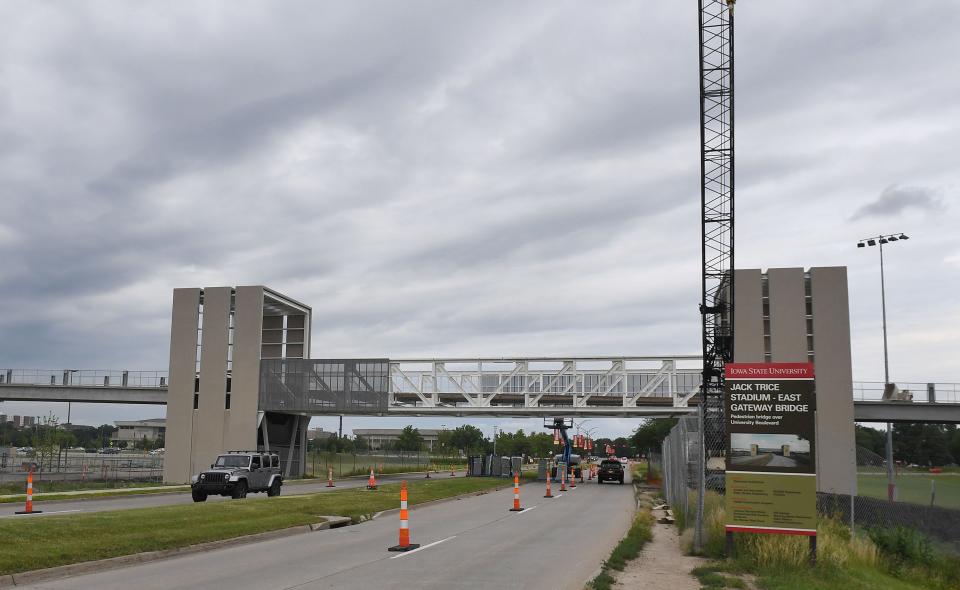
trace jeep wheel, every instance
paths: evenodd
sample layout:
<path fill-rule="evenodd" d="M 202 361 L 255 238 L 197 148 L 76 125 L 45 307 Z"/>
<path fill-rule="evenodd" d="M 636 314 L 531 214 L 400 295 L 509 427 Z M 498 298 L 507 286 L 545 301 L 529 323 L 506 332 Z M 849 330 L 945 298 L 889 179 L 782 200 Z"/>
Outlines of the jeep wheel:
<path fill-rule="evenodd" d="M 268 487 L 267 493 L 268 497 L 275 497 L 280 495 L 281 491 L 281 483 L 279 479 L 275 479 L 269 488 Z"/>
<path fill-rule="evenodd" d="M 241 499 L 246 497 L 247 493 L 247 484 L 245 480 L 238 481 L 233 489 L 231 498 L 236 499 Z"/>
<path fill-rule="evenodd" d="M 192 490 L 192 498 L 194 502 L 205 502 L 207 499 L 207 492 L 200 490 Z"/>

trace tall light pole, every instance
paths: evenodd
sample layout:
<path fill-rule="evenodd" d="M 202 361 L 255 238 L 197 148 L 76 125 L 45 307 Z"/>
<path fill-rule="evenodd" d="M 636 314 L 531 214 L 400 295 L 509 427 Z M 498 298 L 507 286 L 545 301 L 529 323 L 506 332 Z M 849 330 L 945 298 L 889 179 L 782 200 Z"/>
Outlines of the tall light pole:
<path fill-rule="evenodd" d="M 890 384 L 887 328 L 885 302 L 885 283 L 883 253 L 883 246 L 888 243 L 910 239 L 907 235 L 900 233 L 899 234 L 883 235 L 863 239 L 858 242 L 857 247 L 861 248 L 879 246 L 880 258 L 883 344 L 884 358 L 884 391 L 886 392 Z M 896 486 L 894 475 L 893 454 L 893 445 L 892 422 L 887 422 L 886 455 L 888 486 L 888 500 L 894 502 Z"/>

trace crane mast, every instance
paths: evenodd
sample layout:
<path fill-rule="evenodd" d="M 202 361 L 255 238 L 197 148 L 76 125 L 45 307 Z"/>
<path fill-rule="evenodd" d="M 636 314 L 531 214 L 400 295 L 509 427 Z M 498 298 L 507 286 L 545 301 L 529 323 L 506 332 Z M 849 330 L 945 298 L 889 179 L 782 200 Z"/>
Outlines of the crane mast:
<path fill-rule="evenodd" d="M 703 380 L 700 399 L 703 421 L 704 450 L 707 457 L 719 455 L 725 444 L 723 414 L 724 365 L 733 361 L 734 265 L 734 0 L 699 0 L 701 159 L 702 251 L 702 298 L 700 306 L 702 325 Z"/>

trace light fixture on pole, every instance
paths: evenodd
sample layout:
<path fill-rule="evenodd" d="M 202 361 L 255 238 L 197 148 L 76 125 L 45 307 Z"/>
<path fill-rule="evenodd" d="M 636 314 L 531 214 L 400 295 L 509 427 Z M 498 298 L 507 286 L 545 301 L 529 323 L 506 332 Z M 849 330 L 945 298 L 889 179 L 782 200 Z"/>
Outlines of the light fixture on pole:
<path fill-rule="evenodd" d="M 879 244 L 880 258 L 881 283 L 882 320 L 883 336 L 884 366 L 884 392 L 890 390 L 889 364 L 885 296 L 885 284 L 883 250 L 884 244 L 897 241 L 908 240 L 909 236 L 902 233 L 883 235 L 862 239 L 857 243 L 857 248 L 871 247 Z M 896 494 L 896 485 L 894 476 L 893 455 L 893 444 L 892 423 L 887 422 L 886 456 L 888 483 L 888 501 L 894 501 Z"/>

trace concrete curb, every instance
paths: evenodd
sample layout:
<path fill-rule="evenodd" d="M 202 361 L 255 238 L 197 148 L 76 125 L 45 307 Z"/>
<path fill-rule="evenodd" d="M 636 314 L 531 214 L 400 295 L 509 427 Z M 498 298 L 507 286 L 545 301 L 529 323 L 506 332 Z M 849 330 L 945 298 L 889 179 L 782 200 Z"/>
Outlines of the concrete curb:
<path fill-rule="evenodd" d="M 123 568 L 128 566 L 213 550 L 302 534 L 350 525 L 351 521 L 350 517 L 334 516 L 321 516 L 324 520 L 320 522 L 233 538 L 214 541 L 178 548 L 140 553 L 55 567 L 0 576 L 0 588 L 9 588 L 91 573 Z"/>

